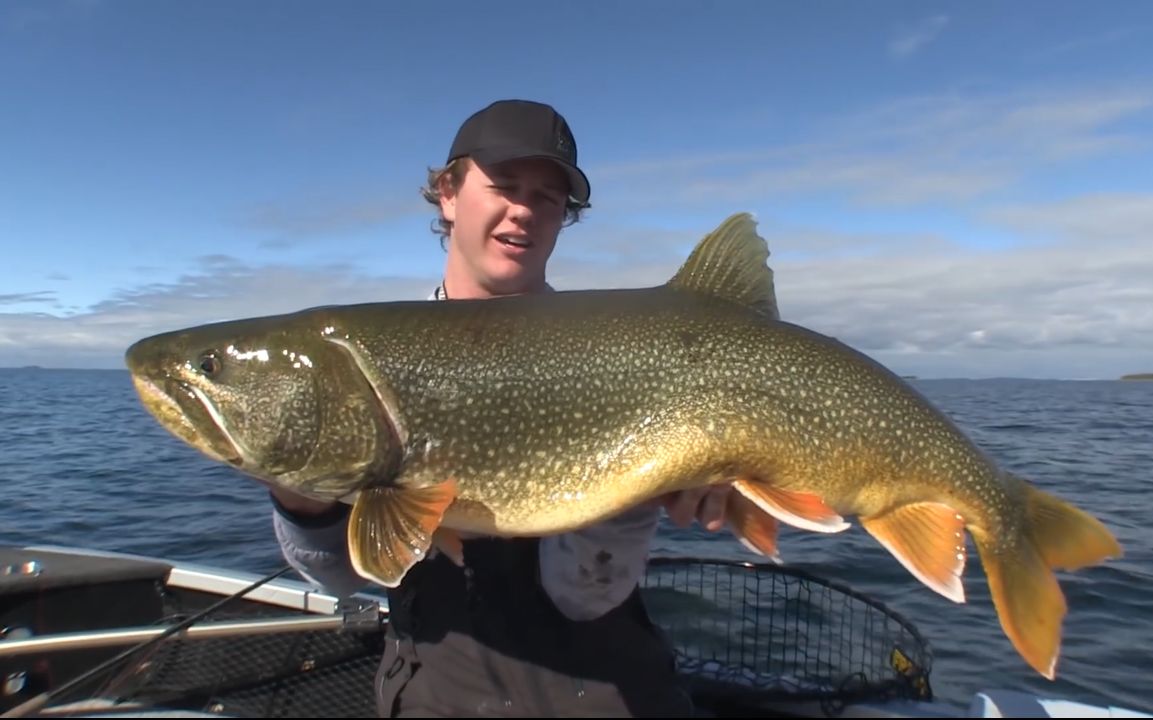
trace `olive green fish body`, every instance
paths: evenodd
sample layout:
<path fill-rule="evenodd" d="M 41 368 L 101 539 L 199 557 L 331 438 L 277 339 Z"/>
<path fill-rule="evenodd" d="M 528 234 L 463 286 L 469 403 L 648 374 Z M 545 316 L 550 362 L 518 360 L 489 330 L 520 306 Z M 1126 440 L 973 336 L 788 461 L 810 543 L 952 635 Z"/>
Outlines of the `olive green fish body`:
<path fill-rule="evenodd" d="M 348 536 L 352 564 L 363 576 L 393 587 L 435 545 L 459 559 L 459 533 L 535 536 L 569 531 L 599 522 L 668 492 L 730 482 L 725 518 L 735 535 L 753 550 L 776 557 L 778 522 L 827 534 L 844 530 L 851 515 L 925 585 L 956 602 L 964 602 L 965 533 L 974 538 L 1003 628 L 1023 657 L 1046 678 L 1054 675 L 1065 603 L 1052 568 L 1077 569 L 1122 552 L 1102 523 L 1000 468 L 943 414 L 899 377 L 844 343 L 780 320 L 766 246 L 747 216 L 737 215 L 703 240 L 669 283 L 653 288 L 555 293 L 481 300 L 383 303 L 317 308 L 282 316 L 220 323 L 148 338 L 128 349 L 127 361 L 145 406 L 177 437 L 265 482 L 319 498 L 351 502 Z"/>
<path fill-rule="evenodd" d="M 390 311 L 373 307 L 330 319 L 367 365 L 372 382 L 396 395 L 397 412 L 409 434 L 408 459 L 397 483 L 421 486 L 456 478 L 461 502 L 478 511 L 467 530 L 535 535 L 584 525 L 659 494 L 741 474 L 762 478 L 781 488 L 834 497 L 840 513 L 872 515 L 914 500 L 933 498 L 996 527 L 1013 519 L 996 467 L 949 420 L 888 371 L 838 342 L 727 302 L 663 287 L 643 290 L 436 304 Z"/>

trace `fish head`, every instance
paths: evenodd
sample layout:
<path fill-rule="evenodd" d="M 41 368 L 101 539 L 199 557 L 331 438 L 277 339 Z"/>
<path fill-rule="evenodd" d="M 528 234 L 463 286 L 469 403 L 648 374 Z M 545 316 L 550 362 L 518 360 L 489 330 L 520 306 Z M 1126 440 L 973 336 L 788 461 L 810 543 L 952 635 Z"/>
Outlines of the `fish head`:
<path fill-rule="evenodd" d="M 292 315 L 224 322 L 156 335 L 135 342 L 124 356 L 137 392 L 145 408 L 172 434 L 216 461 L 227 463 L 267 485 L 282 487 L 317 499 L 338 500 L 369 484 L 383 482 L 402 451 L 387 407 L 379 401 L 375 388 L 344 346 L 328 341 L 323 330 Z"/>

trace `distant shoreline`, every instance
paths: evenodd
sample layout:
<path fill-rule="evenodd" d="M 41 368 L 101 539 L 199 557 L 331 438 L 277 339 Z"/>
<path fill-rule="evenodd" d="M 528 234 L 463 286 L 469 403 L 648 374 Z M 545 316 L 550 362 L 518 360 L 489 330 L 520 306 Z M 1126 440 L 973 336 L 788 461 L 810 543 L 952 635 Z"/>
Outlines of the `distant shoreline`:
<path fill-rule="evenodd" d="M 1144 380 L 1146 381 L 1153 380 L 1153 373 L 1137 373 L 1133 374 L 1128 374 L 1121 376 L 1120 380 L 1132 380 L 1139 381 Z"/>

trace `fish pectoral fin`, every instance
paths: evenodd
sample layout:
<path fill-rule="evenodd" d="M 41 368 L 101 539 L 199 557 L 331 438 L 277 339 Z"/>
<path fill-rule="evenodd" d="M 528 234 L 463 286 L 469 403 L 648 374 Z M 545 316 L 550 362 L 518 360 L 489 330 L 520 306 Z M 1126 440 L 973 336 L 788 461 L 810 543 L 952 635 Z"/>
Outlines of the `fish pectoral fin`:
<path fill-rule="evenodd" d="M 802 529 L 824 533 L 834 533 L 843 531 L 850 526 L 841 515 L 827 505 L 820 496 L 812 493 L 784 490 L 759 481 L 741 479 L 733 482 L 734 489 L 762 510 L 780 521 Z"/>
<path fill-rule="evenodd" d="M 725 514 L 726 521 L 742 544 L 753 552 L 766 556 L 775 563 L 781 564 L 777 543 L 779 524 L 773 516 L 761 510 L 759 506 L 739 492 L 730 492 L 726 503 Z"/>
<path fill-rule="evenodd" d="M 932 502 L 922 502 L 902 506 L 881 515 L 861 519 L 862 526 L 893 555 L 918 579 L 934 591 L 957 603 L 965 603 L 964 587 L 961 580 L 966 560 L 964 519 L 955 510 L 944 504 Z"/>
<path fill-rule="evenodd" d="M 375 487 L 360 492 L 351 512 L 348 527 L 348 539 L 351 563 L 358 574 L 388 587 L 396 587 L 410 567 L 426 557 L 444 513 L 456 497 L 456 482 L 450 480 L 423 488 Z"/>

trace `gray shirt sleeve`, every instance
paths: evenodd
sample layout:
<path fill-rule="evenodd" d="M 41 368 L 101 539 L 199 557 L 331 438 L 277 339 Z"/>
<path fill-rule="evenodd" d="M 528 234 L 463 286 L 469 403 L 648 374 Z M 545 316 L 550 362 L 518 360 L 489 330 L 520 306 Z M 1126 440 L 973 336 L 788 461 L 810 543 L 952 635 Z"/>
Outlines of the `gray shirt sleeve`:
<path fill-rule="evenodd" d="M 545 590 L 560 611 L 573 620 L 592 620 L 621 604 L 633 590 L 642 577 L 647 565 L 651 541 L 659 519 L 660 507 L 646 503 L 599 524 L 566 534 L 542 538 L 540 546 L 540 576 Z"/>
<path fill-rule="evenodd" d="M 640 580 L 646 568 L 651 540 L 659 519 L 659 507 L 640 506 L 599 524 L 574 532 L 542 538 L 540 544 L 540 574 L 543 587 L 559 610 L 572 620 L 590 620 L 600 616 L 622 603 Z M 302 525 L 274 508 L 272 523 L 286 561 L 305 578 L 323 591 L 343 597 L 364 589 L 368 583 L 354 571 L 348 557 L 346 536 L 347 518 L 328 525 L 314 527 Z"/>
<path fill-rule="evenodd" d="M 287 562 L 305 578 L 323 591 L 341 597 L 346 597 L 365 588 L 368 583 L 353 570 L 347 548 L 347 515 L 342 519 L 323 526 L 307 526 L 295 521 L 277 509 L 273 509 L 273 526 L 283 554 Z"/>

